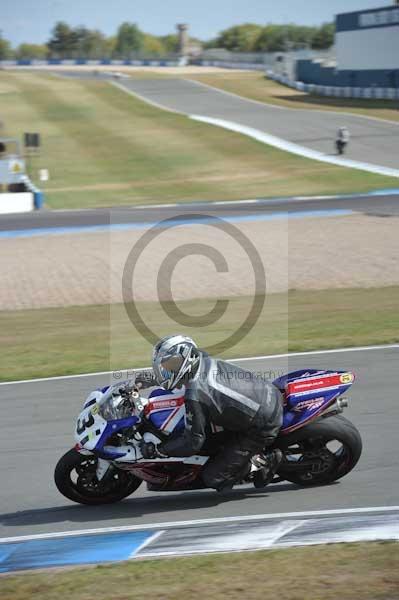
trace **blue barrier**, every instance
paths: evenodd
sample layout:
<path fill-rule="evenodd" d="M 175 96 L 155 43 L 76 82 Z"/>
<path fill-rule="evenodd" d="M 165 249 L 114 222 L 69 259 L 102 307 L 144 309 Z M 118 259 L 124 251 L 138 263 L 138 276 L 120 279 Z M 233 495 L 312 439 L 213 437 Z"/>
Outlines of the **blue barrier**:
<path fill-rule="evenodd" d="M 324 86 L 345 87 L 378 88 L 392 88 L 399 87 L 399 69 L 373 69 L 355 70 L 341 69 L 324 65 L 317 61 L 306 59 L 296 60 L 296 75 L 298 80 L 305 83 L 322 85 Z"/>
<path fill-rule="evenodd" d="M 26 186 L 27 189 L 33 194 L 34 204 L 34 208 L 35 210 L 39 210 L 43 207 L 44 203 L 44 193 L 34 185 L 32 181 L 27 177 L 25 177 L 24 182 Z"/>
<path fill-rule="evenodd" d="M 342 86 L 320 85 L 313 83 L 306 83 L 302 81 L 294 81 L 289 79 L 270 70 L 265 72 L 267 77 L 289 87 L 293 88 L 306 93 L 326 96 L 352 98 L 377 99 L 399 100 L 399 88 L 374 87 L 360 87 Z"/>
<path fill-rule="evenodd" d="M 37 211 L 43 207 L 44 199 L 43 191 L 37 190 L 33 192 L 34 196 L 34 206 Z"/>
<path fill-rule="evenodd" d="M 148 59 L 127 59 L 113 60 L 105 58 L 103 59 L 86 59 L 80 58 L 65 60 L 54 58 L 43 60 L 29 59 L 7 60 L 0 60 L 0 66 L 39 66 L 43 65 L 56 66 L 70 66 L 87 65 L 94 66 L 98 65 L 125 66 L 175 66 L 179 65 L 179 59 L 158 58 Z"/>

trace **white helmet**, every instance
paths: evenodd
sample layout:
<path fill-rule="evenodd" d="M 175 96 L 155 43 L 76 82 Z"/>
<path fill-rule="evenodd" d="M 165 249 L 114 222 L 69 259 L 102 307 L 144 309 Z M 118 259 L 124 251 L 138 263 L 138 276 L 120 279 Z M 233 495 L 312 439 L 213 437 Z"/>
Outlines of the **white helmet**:
<path fill-rule="evenodd" d="M 152 360 L 153 371 L 158 384 L 168 390 L 173 389 L 179 382 L 182 383 L 183 377 L 187 374 L 192 374 L 199 361 L 199 353 L 196 343 L 189 337 L 177 334 L 164 337 L 154 346 Z"/>

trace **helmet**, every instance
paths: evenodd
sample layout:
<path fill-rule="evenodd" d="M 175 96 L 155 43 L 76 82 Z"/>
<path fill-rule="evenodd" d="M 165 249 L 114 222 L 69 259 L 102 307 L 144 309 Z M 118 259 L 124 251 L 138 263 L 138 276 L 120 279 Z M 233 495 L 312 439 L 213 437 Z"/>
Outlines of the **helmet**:
<path fill-rule="evenodd" d="M 152 360 L 153 371 L 158 384 L 168 390 L 173 389 L 179 382 L 181 383 L 185 375 L 193 375 L 196 367 L 199 361 L 199 354 L 197 346 L 191 338 L 183 335 L 176 334 L 167 336 L 163 338 L 154 346 Z"/>

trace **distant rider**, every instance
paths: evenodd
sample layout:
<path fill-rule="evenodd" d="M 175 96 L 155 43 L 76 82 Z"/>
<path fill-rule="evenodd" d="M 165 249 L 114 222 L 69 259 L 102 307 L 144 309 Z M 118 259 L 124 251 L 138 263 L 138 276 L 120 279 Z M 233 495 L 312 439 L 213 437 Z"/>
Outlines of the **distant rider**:
<path fill-rule="evenodd" d="M 350 139 L 350 134 L 348 128 L 344 126 L 339 128 L 337 133 L 336 140 L 336 145 L 338 154 L 343 154 L 348 144 Z"/>
<path fill-rule="evenodd" d="M 202 479 L 205 485 L 221 491 L 231 489 L 235 483 L 248 475 L 251 467 L 251 458 L 257 455 L 256 460 L 257 469 L 253 477 L 255 487 L 263 487 L 272 480 L 282 459 L 281 451 L 276 449 L 263 454 L 265 449 L 273 444 L 281 428 L 283 411 L 281 393 L 272 382 L 230 363 L 215 359 L 199 349 L 191 338 L 181 335 L 173 335 L 162 338 L 154 347 L 152 363 L 154 375 L 135 378 L 146 387 L 158 384 L 168 390 L 185 386 L 185 397 L 186 417 L 184 433 L 157 445 L 143 442 L 140 448 L 145 459 L 165 456 L 186 457 L 200 453 L 206 440 L 206 434 L 210 423 L 221 427 L 228 432 L 227 441 L 215 456 L 210 459 L 202 471 Z"/>

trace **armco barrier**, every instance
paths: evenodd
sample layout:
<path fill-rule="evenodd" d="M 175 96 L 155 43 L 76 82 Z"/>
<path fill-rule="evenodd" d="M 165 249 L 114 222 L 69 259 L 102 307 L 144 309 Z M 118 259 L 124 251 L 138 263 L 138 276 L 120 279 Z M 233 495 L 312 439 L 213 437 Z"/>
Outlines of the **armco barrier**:
<path fill-rule="evenodd" d="M 265 74 L 269 78 L 282 84 L 300 91 L 312 94 L 334 97 L 374 99 L 378 99 L 399 100 L 399 88 L 387 88 L 371 87 L 367 88 L 357 87 L 333 86 L 326 86 L 314 84 L 307 84 L 300 81 L 293 81 L 288 78 L 278 74 L 268 69 Z"/>
<path fill-rule="evenodd" d="M 37 60 L 32 59 L 6 60 L 0 61 L 0 66 L 5 67 L 24 67 L 31 66 L 35 67 L 46 66 L 100 66 L 104 65 L 115 66 L 151 66 L 166 67 L 185 66 L 188 60 L 182 57 L 173 59 L 120 59 L 116 60 L 104 59 L 91 60 L 81 59 L 77 59 L 63 60 L 59 59 Z M 212 60 L 197 60 L 193 63 L 202 66 L 211 66 L 232 69 L 258 70 L 265 71 L 265 64 L 262 62 L 257 63 L 236 61 Z"/>
<path fill-rule="evenodd" d="M 0 61 L 0 67 L 12 67 L 19 66 L 23 67 L 30 66 L 38 67 L 43 66 L 83 66 L 81 65 L 94 66 L 108 65 L 115 66 L 178 66 L 186 62 L 180 58 L 174 59 L 122 59 L 118 60 L 100 59 L 95 60 L 93 59 L 88 60 L 84 59 L 73 59 L 65 60 L 57 59 L 39 60 L 31 59 L 9 60 L 4 60 Z"/>

